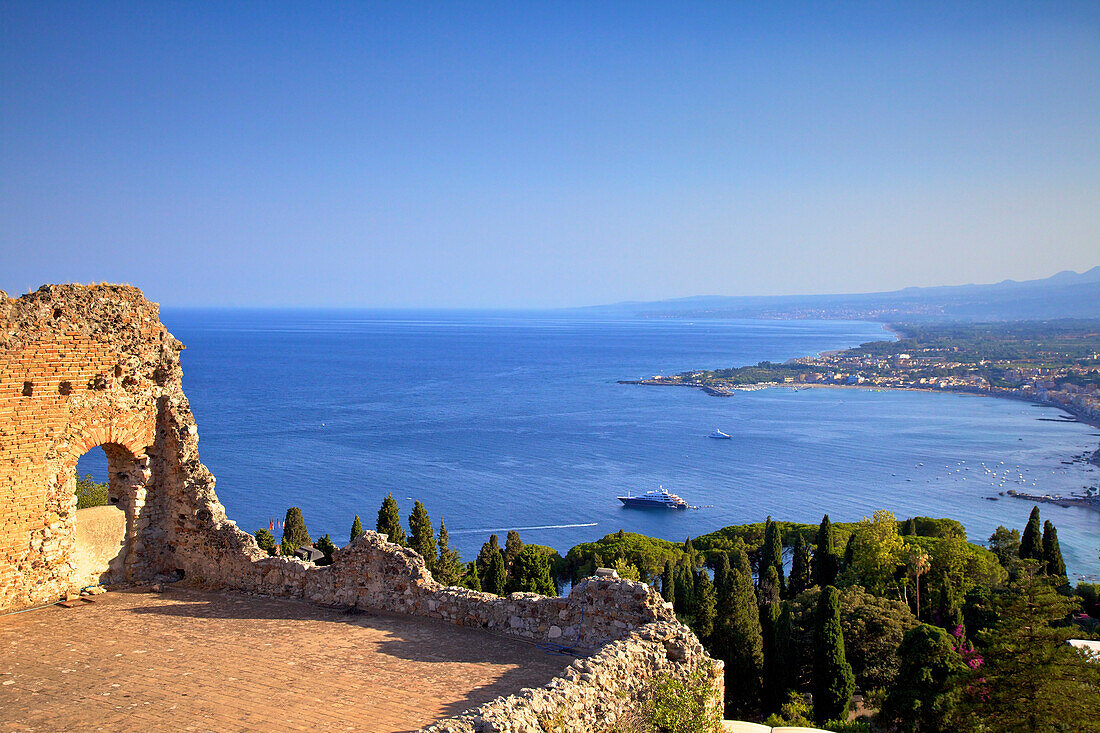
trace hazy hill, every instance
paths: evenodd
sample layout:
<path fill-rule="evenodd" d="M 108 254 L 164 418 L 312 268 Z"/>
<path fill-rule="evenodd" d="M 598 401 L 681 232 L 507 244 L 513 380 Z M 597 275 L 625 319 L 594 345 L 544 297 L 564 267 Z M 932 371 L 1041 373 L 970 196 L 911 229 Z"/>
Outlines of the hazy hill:
<path fill-rule="evenodd" d="M 1060 318 L 1100 318 L 1100 265 L 1082 273 L 1064 271 L 1044 279 L 1025 281 L 1007 280 L 993 284 L 907 288 L 889 292 L 837 295 L 771 296 L 701 296 L 653 302 L 630 302 L 594 307 L 589 310 L 632 314 L 647 317 L 821 319 L 916 320 L 1024 320 Z"/>

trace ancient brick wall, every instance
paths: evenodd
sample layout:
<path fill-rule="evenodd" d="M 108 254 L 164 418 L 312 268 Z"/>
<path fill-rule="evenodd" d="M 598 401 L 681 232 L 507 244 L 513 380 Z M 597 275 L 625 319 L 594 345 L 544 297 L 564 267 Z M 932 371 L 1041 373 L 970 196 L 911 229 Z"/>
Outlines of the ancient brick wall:
<path fill-rule="evenodd" d="M 306 599 L 318 603 L 427 616 L 534 640 L 591 650 L 621 639 L 628 643 L 600 653 L 601 680 L 616 681 L 618 700 L 629 700 L 648 675 L 670 668 L 681 674 L 708 660 L 692 633 L 676 621 L 670 605 L 645 584 L 610 578 L 593 578 L 577 585 L 566 599 L 519 593 L 503 598 L 435 583 L 420 556 L 371 531 L 336 553 L 332 566 L 318 567 L 291 558 L 269 557 L 226 514 L 214 491 L 214 478 L 198 458 L 198 430 L 182 389 L 181 344 L 160 324 L 158 309 L 131 286 L 47 286 L 15 300 L 0 291 L 0 611 L 54 602 L 81 583 L 75 547 L 75 470 L 78 457 L 100 445 L 108 457 L 110 500 L 126 513 L 124 580 L 138 582 L 165 575 L 200 586 Z M 591 700 L 593 673 L 582 671 L 553 694 L 571 706 Z M 592 720 L 574 710 L 579 726 Z M 454 730 L 468 730 L 467 722 L 456 722 Z"/>
<path fill-rule="evenodd" d="M 178 344 L 160 324 L 156 306 L 147 302 L 137 289 L 125 287 L 48 286 L 17 300 L 0 293 L 0 535 L 0 610 L 54 600 L 68 590 L 73 545 L 74 478 L 77 459 L 91 448 L 102 445 L 111 464 L 111 495 L 127 513 L 129 543 L 137 546 L 146 541 L 149 527 L 161 521 L 147 496 L 149 454 L 155 445 L 158 404 L 172 362 L 178 363 Z M 132 554 L 126 572 L 132 578 L 150 574 L 163 563 L 156 550 Z"/>

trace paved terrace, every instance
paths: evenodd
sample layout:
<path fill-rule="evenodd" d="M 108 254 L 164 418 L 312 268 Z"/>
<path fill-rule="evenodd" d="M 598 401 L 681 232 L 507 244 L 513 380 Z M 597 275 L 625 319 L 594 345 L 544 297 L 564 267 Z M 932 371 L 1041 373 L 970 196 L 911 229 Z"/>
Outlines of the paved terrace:
<path fill-rule="evenodd" d="M 564 670 L 572 658 L 550 655 L 525 642 L 431 620 L 369 613 L 353 615 L 296 601 L 172 589 L 163 593 L 111 592 L 67 610 L 57 606 L 0 617 L 0 731 L 361 731 L 410 731 L 521 688 L 542 685 Z"/>

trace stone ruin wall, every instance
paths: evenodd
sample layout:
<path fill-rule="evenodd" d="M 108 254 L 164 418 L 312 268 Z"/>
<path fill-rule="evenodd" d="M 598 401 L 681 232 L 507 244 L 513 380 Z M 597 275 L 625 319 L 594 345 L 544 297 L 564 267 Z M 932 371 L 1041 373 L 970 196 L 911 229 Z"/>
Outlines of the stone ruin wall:
<path fill-rule="evenodd" d="M 565 730 L 596 730 L 598 720 L 618 720 L 649 675 L 666 670 L 682 677 L 704 662 L 716 691 L 722 688 L 721 662 L 713 667 L 692 633 L 676 621 L 670 606 L 645 584 L 610 578 L 593 578 L 575 586 L 567 599 L 517 593 L 505 598 L 435 583 L 419 555 L 369 531 L 335 554 L 332 566 L 320 567 L 291 558 L 269 557 L 227 517 L 214 492 L 214 477 L 199 460 L 197 427 L 182 388 L 181 345 L 160 322 L 158 308 L 133 287 L 56 285 L 13 299 L 0 290 L 0 612 L 55 602 L 76 588 L 74 475 L 78 457 L 98 446 L 108 455 L 111 501 L 126 513 L 126 553 L 119 581 L 139 583 L 162 577 L 183 577 L 195 585 L 428 617 L 530 639 L 593 649 L 606 644 L 595 658 L 579 661 L 546 688 L 497 701 L 434 727 L 437 731 L 542 730 L 518 725 L 518 720 L 534 720 L 553 708 L 559 721 L 574 720 Z"/>

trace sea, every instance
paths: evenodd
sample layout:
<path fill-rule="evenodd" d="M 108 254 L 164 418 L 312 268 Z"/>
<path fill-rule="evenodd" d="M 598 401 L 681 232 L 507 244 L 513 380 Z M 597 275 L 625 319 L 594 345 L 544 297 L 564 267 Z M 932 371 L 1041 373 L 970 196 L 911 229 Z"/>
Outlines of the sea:
<path fill-rule="evenodd" d="M 217 478 L 216 490 L 230 517 L 246 532 L 269 527 L 292 506 L 301 507 L 312 537 L 329 533 L 337 545 L 347 543 L 354 514 L 372 529 L 383 497 L 392 493 L 406 518 L 415 500 L 423 502 L 435 524 L 444 519 L 454 547 L 469 561 L 491 534 L 517 529 L 524 541 L 566 550 L 620 529 L 678 541 L 734 524 L 776 519 L 817 524 L 826 512 L 834 522 L 856 521 L 881 508 L 905 516 L 952 517 L 964 523 L 971 541 L 984 542 L 998 525 L 1023 529 L 1033 504 L 998 494 L 1008 489 L 1055 494 L 1097 485 L 1100 469 L 1077 459 L 1100 444 L 1100 429 L 1060 420 L 1061 412 L 1020 401 L 958 394 L 864 389 L 793 389 L 785 386 L 715 398 L 690 388 L 622 385 L 617 380 L 790 359 L 893 337 L 879 323 L 835 321 L 786 321 L 597 317 L 585 312 L 524 312 L 163 309 L 162 320 L 183 344 L 184 388 L 198 422 L 201 458 Z M 1100 577 L 1100 511 L 1042 504 L 1041 515 L 1056 525 L 1071 580 Z M 694 508 L 684 511 L 628 509 L 616 498 L 661 488 L 680 494 Z M 81 460 L 80 471 L 105 476 L 103 453 L 96 449 Z M 716 428 L 733 436 L 731 440 L 707 439 Z"/>

